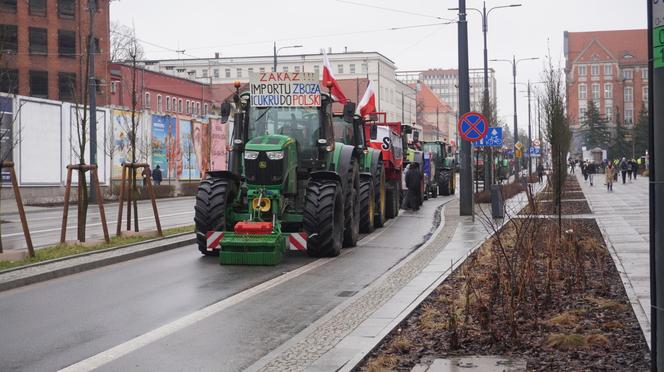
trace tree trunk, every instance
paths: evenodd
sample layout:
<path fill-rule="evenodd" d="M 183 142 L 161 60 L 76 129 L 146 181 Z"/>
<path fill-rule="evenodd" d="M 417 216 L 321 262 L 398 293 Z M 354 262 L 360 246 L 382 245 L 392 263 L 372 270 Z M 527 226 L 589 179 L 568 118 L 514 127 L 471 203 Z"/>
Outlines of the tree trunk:
<path fill-rule="evenodd" d="M 1 229 L 2 221 L 0 217 L 0 253 L 3 253 L 2 236 Z M 0 204 L 1 202 L 1 193 L 0 195 Z M 0 210 L 1 212 L 1 207 Z M 1 213 L 0 215 L 1 217 Z"/>
<path fill-rule="evenodd" d="M 134 193 L 135 197 L 133 198 L 134 220 L 134 231 L 137 232 L 139 231 L 138 221 L 137 202 L 137 201 L 139 194 L 137 186 L 136 177 L 137 169 L 135 168 L 133 169 L 134 175 L 132 179 L 132 192 Z"/>
<path fill-rule="evenodd" d="M 85 242 L 86 236 L 86 226 L 87 214 L 88 202 L 87 185 L 85 177 L 85 173 L 82 169 L 77 172 L 79 173 L 78 186 L 78 201 L 77 205 L 78 209 L 77 220 L 77 230 L 78 234 L 77 238 L 79 242 Z"/>

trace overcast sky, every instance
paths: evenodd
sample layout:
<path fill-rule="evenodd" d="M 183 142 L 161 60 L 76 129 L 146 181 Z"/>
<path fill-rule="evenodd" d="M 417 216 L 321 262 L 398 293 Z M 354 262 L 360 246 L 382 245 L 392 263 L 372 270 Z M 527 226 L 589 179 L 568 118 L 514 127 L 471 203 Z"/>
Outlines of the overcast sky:
<path fill-rule="evenodd" d="M 271 55 L 274 40 L 280 46 L 300 44 L 304 47 L 293 51 L 300 53 L 318 53 L 321 48 L 331 47 L 334 52 L 342 52 L 346 46 L 349 51 L 377 51 L 392 59 L 400 70 L 436 68 L 457 68 L 457 23 L 389 30 L 393 28 L 436 24 L 456 17 L 456 12 L 446 9 L 459 6 L 456 0 L 343 0 L 314 1 L 308 0 L 260 0 L 246 1 L 190 0 L 185 2 L 176 0 L 118 0 L 111 3 L 111 20 L 135 27 L 137 36 L 142 41 L 148 58 L 177 58 L 176 50 L 185 50 L 185 57 L 211 57 L 218 51 L 223 56 Z M 563 65 L 563 32 L 647 28 L 646 0 L 519 0 L 523 7 L 498 9 L 490 13 L 488 40 L 489 58 L 540 57 L 541 61 L 527 61 L 519 64 L 517 82 L 539 81 L 549 47 L 555 64 Z M 508 123 L 512 123 L 513 110 L 511 64 L 490 61 L 497 74 L 499 116 Z M 470 67 L 482 67 L 482 43 L 481 18 L 477 12 L 469 11 Z M 518 93 L 519 123 L 527 123 L 527 100 L 524 93 Z M 486 2 L 487 8 L 514 3 L 508 0 Z M 467 0 L 467 6 L 481 8 L 482 2 L 478 0 Z M 403 10 L 399 12 L 372 8 L 356 4 Z"/>

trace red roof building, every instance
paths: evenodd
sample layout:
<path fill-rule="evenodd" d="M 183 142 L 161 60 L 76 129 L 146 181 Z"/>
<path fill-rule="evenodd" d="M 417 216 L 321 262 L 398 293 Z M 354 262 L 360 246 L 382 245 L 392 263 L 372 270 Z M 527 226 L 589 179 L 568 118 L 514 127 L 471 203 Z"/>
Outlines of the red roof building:
<path fill-rule="evenodd" d="M 630 125 L 635 122 L 642 108 L 647 108 L 648 92 L 648 70 L 647 29 L 625 30 L 586 32 L 565 32 L 564 37 L 567 104 L 567 109 L 574 127 L 578 127 L 586 113 L 589 101 L 593 101 L 602 116 L 606 118 L 611 125 L 615 125 L 617 112 L 621 115 L 621 119 Z"/>
<path fill-rule="evenodd" d="M 427 84 L 421 82 L 418 84 L 410 84 L 411 87 L 416 88 L 417 92 L 417 123 L 422 127 L 423 131 L 422 139 L 426 141 L 431 140 L 443 140 L 449 143 L 449 140 L 455 140 L 456 133 L 455 118 L 455 111 L 446 103 L 442 101 L 439 97 Z"/>

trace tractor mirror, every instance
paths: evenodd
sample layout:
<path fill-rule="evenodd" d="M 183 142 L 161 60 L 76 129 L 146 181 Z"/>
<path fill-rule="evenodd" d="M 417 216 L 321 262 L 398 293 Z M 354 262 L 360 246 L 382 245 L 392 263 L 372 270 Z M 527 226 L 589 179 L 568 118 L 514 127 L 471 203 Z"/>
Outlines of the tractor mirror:
<path fill-rule="evenodd" d="M 225 124 L 228 120 L 231 112 L 231 106 L 229 102 L 224 102 L 221 106 L 220 110 L 221 114 L 221 122 Z"/>
<path fill-rule="evenodd" d="M 343 111 L 343 120 L 347 122 L 352 124 L 355 113 L 356 108 L 356 104 L 352 102 L 348 101 L 344 106 Z"/>
<path fill-rule="evenodd" d="M 402 125 L 402 133 L 405 134 L 410 134 L 414 131 L 412 131 L 412 127 L 408 125 Z"/>
<path fill-rule="evenodd" d="M 413 131 L 412 133 L 413 137 L 413 141 L 416 142 L 420 141 L 419 140 L 419 131 Z"/>

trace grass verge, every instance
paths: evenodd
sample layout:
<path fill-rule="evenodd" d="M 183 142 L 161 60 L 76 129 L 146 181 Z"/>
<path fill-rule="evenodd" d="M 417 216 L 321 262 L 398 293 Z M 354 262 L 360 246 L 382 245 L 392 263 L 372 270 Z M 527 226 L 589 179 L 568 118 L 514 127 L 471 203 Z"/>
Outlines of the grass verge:
<path fill-rule="evenodd" d="M 97 244 L 88 245 L 80 244 L 59 244 L 35 250 L 35 257 L 16 261 L 0 261 L 0 270 L 4 270 L 28 265 L 40 262 L 67 257 L 83 253 L 85 253 L 132 244 L 138 243 L 156 238 L 152 237 L 142 236 L 112 236 L 109 243 L 102 242 Z M 194 225 L 178 227 L 163 230 L 164 236 L 165 237 L 188 232 L 194 232 Z"/>

